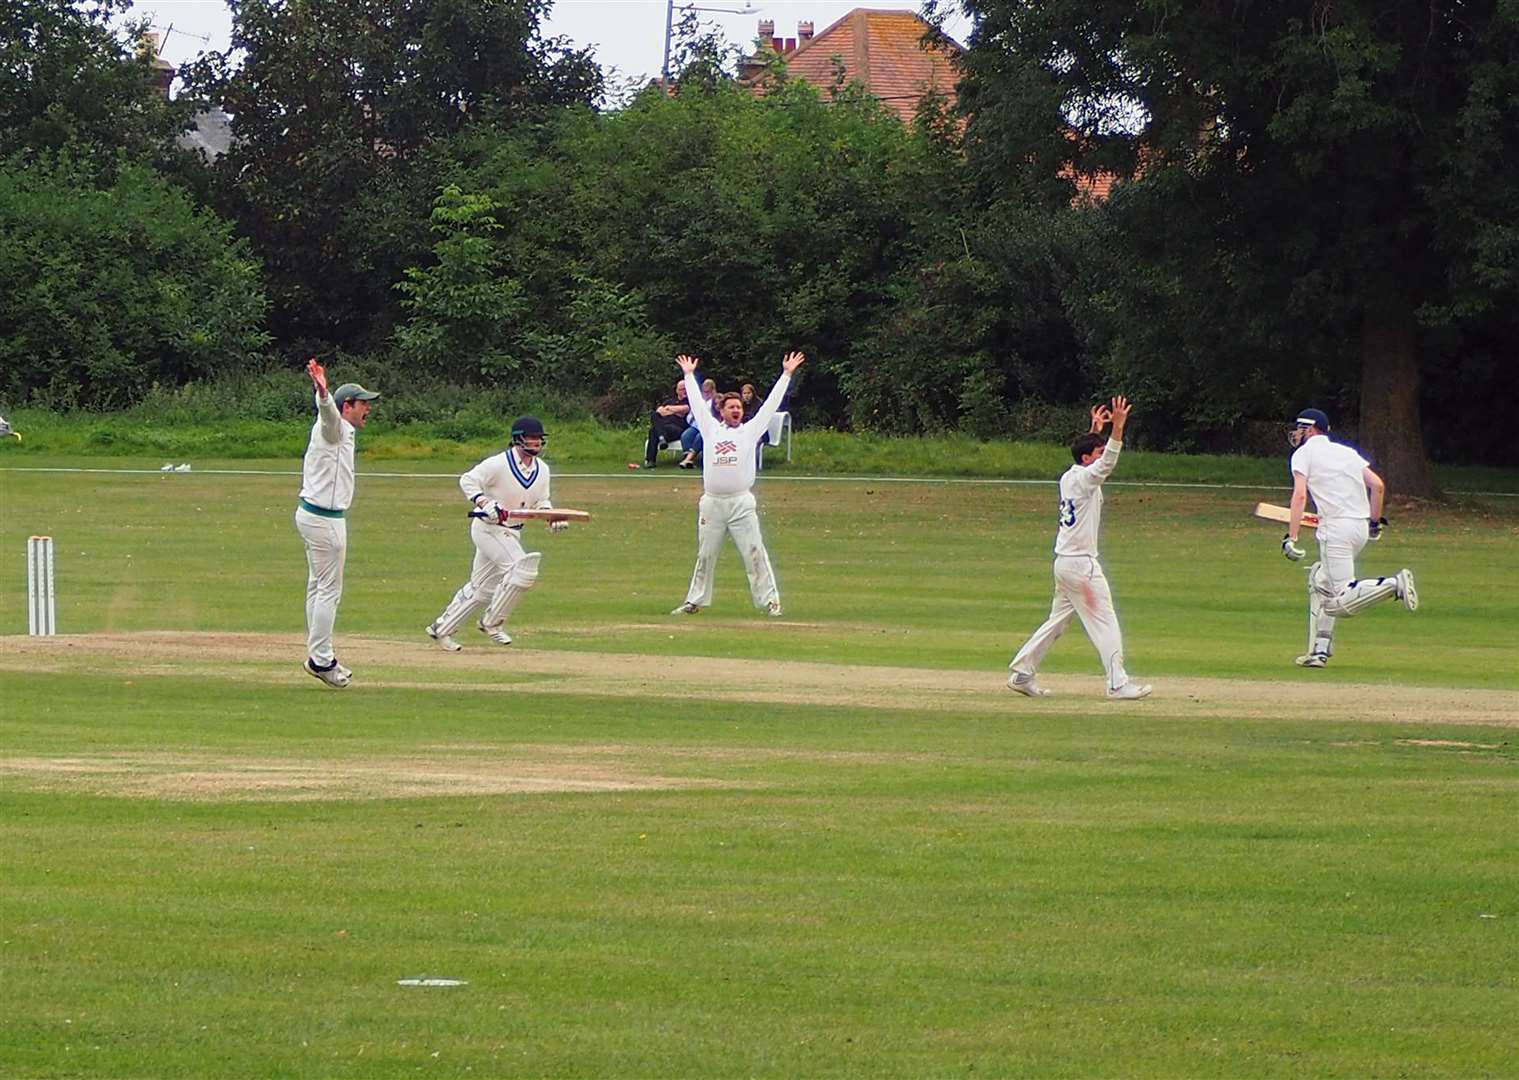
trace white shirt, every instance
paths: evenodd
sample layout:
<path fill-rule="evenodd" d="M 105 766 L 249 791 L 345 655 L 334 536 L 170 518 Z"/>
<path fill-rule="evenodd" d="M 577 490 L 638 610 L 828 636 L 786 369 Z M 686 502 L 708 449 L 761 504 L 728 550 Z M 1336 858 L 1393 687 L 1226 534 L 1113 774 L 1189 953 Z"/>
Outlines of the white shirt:
<path fill-rule="evenodd" d="M 514 447 L 483 460 L 460 477 L 459 486 L 471 504 L 482 494 L 495 501 L 504 509 L 550 509 L 550 469 L 539 457 L 530 457 L 528 466 L 524 467 Z"/>
<path fill-rule="evenodd" d="M 685 381 L 689 400 L 701 403 L 691 409 L 692 422 L 699 428 L 703 441 L 702 449 L 704 490 L 707 495 L 720 496 L 748 493 L 756 480 L 757 448 L 789 387 L 790 375 L 783 372 L 753 417 L 736 428 L 715 417 L 703 401 L 694 375 L 686 374 Z"/>
<path fill-rule="evenodd" d="M 300 498 L 314 506 L 337 511 L 345 511 L 351 506 L 355 491 L 355 427 L 342 417 L 331 396 L 318 394 L 316 398 L 318 417 L 313 426 L 303 464 L 303 475 Z"/>
<path fill-rule="evenodd" d="M 1117 440 L 1109 439 L 1101 456 L 1090 465 L 1073 464 L 1060 479 L 1060 519 L 1054 550 L 1056 556 L 1084 556 L 1097 557 L 1101 515 L 1104 498 L 1101 485 L 1115 468 L 1123 445 Z"/>
<path fill-rule="evenodd" d="M 1370 508 L 1364 473 L 1369 464 L 1355 449 L 1347 445 L 1333 442 L 1325 435 L 1315 434 L 1295 450 L 1290 461 L 1291 473 L 1304 476 L 1320 518 L 1370 518 Z"/>

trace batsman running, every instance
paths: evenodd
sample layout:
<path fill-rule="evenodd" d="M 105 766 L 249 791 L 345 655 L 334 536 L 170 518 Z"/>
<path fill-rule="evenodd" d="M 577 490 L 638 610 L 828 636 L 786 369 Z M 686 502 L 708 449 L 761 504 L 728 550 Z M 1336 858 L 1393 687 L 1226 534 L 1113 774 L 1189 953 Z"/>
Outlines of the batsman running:
<path fill-rule="evenodd" d="M 1133 681 L 1124 669 L 1122 636 L 1107 580 L 1097 555 L 1103 500 L 1102 484 L 1116 467 L 1131 406 L 1125 396 L 1113 397 L 1110 407 L 1093 407 L 1091 431 L 1075 439 L 1070 447 L 1075 463 L 1060 477 L 1059 521 L 1054 549 L 1055 594 L 1050 615 L 1015 655 L 1010 665 L 1009 689 L 1031 697 L 1049 696 L 1050 691 L 1038 686 L 1034 678 L 1043 657 L 1078 615 L 1106 669 L 1108 698 L 1128 700 L 1150 696 L 1153 687 Z M 1111 437 L 1104 439 L 1100 430 L 1111 420 Z"/>
<path fill-rule="evenodd" d="M 685 600 L 671 612 L 675 615 L 695 614 L 712 603 L 716 565 L 725 535 L 731 534 L 743 559 L 755 608 L 764 608 L 771 617 L 782 616 L 781 603 L 770 560 L 763 541 L 752 488 L 756 480 L 757 446 L 790 386 L 791 376 L 806 359 L 801 352 L 791 352 L 783 358 L 782 373 L 751 420 L 744 422 L 744 401 L 738 392 L 721 395 L 718 420 L 705 406 L 691 409 L 692 422 L 699 428 L 704 444 L 702 463 L 704 492 L 699 503 L 697 560 Z M 685 354 L 676 357 L 683 374 L 689 401 L 703 401 L 695 373 L 700 361 Z"/>
<path fill-rule="evenodd" d="M 1386 484 L 1354 448 L 1329 439 L 1330 422 L 1323 411 L 1312 408 L 1301 410 L 1287 436 L 1294 451 L 1289 461 L 1294 483 L 1288 528 L 1281 545 L 1284 557 L 1297 563 L 1307 554 L 1298 544 L 1307 498 L 1311 493 L 1319 516 L 1317 535 L 1320 559 L 1309 566 L 1307 587 L 1309 607 L 1307 652 L 1294 660 L 1298 666 L 1324 668 L 1333 654 L 1333 637 L 1336 618 L 1353 616 L 1376 604 L 1396 598 L 1412 613 L 1419 605 L 1412 571 L 1406 568 L 1394 576 L 1356 579 L 1355 561 L 1369 540 L 1378 540 L 1388 523 L 1382 515 Z"/>
<path fill-rule="evenodd" d="M 460 476 L 459 485 L 470 506 L 470 533 L 476 552 L 469 581 L 457 591 L 443 613 L 424 630 L 445 651 L 458 651 L 463 647 L 453 636 L 478 607 L 485 607 L 476 626 L 493 644 L 510 645 L 512 640 L 504 625 L 526 592 L 536 583 L 541 553 L 525 551 L 520 538 L 523 523 L 510 520 L 511 510 L 550 510 L 550 467 L 538 457 L 547 443 L 543 423 L 534 416 L 522 416 L 512 423 L 510 448 L 485 459 Z M 569 526 L 569 521 L 550 521 L 550 530 L 557 533 Z"/>

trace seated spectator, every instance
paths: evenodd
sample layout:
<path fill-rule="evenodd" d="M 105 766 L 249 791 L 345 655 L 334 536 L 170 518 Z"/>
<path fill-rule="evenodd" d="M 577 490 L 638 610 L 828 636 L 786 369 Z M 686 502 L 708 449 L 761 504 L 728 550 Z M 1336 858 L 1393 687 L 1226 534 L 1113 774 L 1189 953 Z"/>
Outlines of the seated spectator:
<path fill-rule="evenodd" d="M 690 408 L 683 380 L 675 384 L 675 393 L 661 402 L 651 413 L 651 420 L 644 461 L 644 468 L 655 468 L 661 440 L 668 446 L 673 446 L 688 428 Z"/>
<path fill-rule="evenodd" d="M 682 448 L 686 451 L 686 455 L 679 463 L 679 467 L 685 469 L 694 468 L 702 452 L 703 445 L 701 433 L 693 419 L 680 438 Z M 703 399 L 711 411 L 714 417 L 718 417 L 719 399 L 714 379 L 708 378 L 702 384 Z"/>

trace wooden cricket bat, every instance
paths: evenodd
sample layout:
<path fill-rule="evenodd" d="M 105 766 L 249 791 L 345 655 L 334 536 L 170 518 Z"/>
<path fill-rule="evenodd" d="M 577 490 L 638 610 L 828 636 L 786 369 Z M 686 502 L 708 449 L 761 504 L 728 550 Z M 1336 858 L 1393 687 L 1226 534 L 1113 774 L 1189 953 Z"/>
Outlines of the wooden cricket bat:
<path fill-rule="evenodd" d="M 521 521 L 538 520 L 550 522 L 562 521 L 571 522 L 587 522 L 591 520 L 592 514 L 582 510 L 558 508 L 549 509 L 511 509 L 506 512 L 508 521 Z M 485 517 L 488 516 L 478 511 L 472 511 L 469 516 L 474 517 Z"/>
<path fill-rule="evenodd" d="M 591 520 L 591 514 L 583 510 L 552 508 L 550 509 L 515 509 L 509 510 L 507 515 L 509 520 L 525 521 L 529 520 L 584 522 Z"/>
<path fill-rule="evenodd" d="M 1254 516 L 1262 519 L 1286 524 L 1290 522 L 1290 508 L 1283 506 L 1262 502 L 1255 505 Z M 1316 529 L 1319 523 L 1319 516 L 1315 513 L 1304 511 L 1301 518 L 1302 526 Z"/>

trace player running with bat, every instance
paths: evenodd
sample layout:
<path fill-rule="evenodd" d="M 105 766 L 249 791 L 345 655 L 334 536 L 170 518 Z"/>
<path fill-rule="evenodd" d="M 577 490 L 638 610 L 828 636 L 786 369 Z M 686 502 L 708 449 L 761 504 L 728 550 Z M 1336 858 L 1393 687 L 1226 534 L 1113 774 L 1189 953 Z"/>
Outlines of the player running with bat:
<path fill-rule="evenodd" d="M 1369 540 L 1377 540 L 1387 523 L 1382 513 L 1386 484 L 1353 447 L 1329 439 L 1329 420 L 1320 409 L 1302 409 L 1287 437 L 1294 450 L 1289 463 L 1294 485 L 1289 511 L 1288 528 L 1280 546 L 1286 558 L 1297 563 L 1307 554 L 1298 544 L 1307 498 L 1311 494 L 1318 512 L 1317 538 L 1321 558 L 1308 568 L 1308 650 L 1294 660 L 1299 667 L 1324 668 L 1333 654 L 1333 636 L 1336 618 L 1353 616 L 1373 605 L 1396 598 L 1411 612 L 1417 609 L 1419 602 L 1412 571 L 1404 568 L 1394 576 L 1356 579 L 1356 559 Z"/>
<path fill-rule="evenodd" d="M 502 646 L 512 644 L 504 624 L 526 592 L 536 583 L 541 553 L 525 551 L 520 539 L 522 521 L 513 519 L 512 511 L 523 510 L 550 510 L 550 467 L 538 458 L 547 442 L 543 424 L 536 416 L 522 416 L 512 423 L 510 448 L 483 460 L 461 476 L 458 484 L 471 505 L 471 538 L 477 550 L 469 580 L 457 591 L 443 613 L 424 630 L 445 651 L 459 651 L 462 646 L 453 635 L 478 608 L 485 607 L 476 627 L 491 641 Z M 550 520 L 550 529 L 556 533 L 568 527 L 568 520 Z"/>

